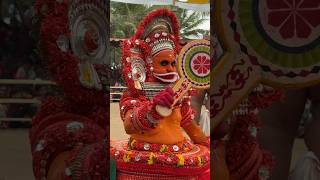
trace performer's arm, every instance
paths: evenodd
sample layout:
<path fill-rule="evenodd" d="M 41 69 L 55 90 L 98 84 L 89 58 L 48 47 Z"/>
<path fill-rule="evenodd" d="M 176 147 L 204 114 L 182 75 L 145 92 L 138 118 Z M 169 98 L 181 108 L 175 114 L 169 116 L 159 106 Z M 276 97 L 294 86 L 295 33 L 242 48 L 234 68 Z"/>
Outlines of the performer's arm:
<path fill-rule="evenodd" d="M 194 119 L 196 123 L 197 121 L 197 124 L 200 124 L 200 119 L 201 109 L 205 98 L 206 90 L 198 90 L 196 95 L 194 96 L 192 96 L 191 101 L 191 106 L 195 111 L 195 117 Z"/>
<path fill-rule="evenodd" d="M 196 144 L 201 144 L 207 146 L 209 146 L 210 145 L 209 138 L 206 136 L 205 135 L 199 127 L 195 122 L 191 122 L 191 123 L 183 127 L 186 132 L 192 141 Z"/>
<path fill-rule="evenodd" d="M 206 136 L 202 131 L 195 121 L 193 121 L 195 112 L 194 111 L 190 106 L 189 100 L 187 99 L 185 99 L 182 103 L 181 112 L 182 116 L 181 126 L 186 132 L 190 138 L 194 143 L 199 144 L 205 145 L 209 147 L 210 143 L 209 137 Z"/>
<path fill-rule="evenodd" d="M 171 88 L 169 88 L 163 91 L 162 91 L 155 96 L 152 100 L 148 100 L 145 96 L 132 97 L 125 93 L 120 101 L 120 105 L 121 117 L 124 123 L 125 130 L 128 134 L 141 133 L 154 129 L 158 124 L 162 118 L 155 110 L 156 105 L 160 105 L 170 107 L 173 102 L 173 92 Z"/>

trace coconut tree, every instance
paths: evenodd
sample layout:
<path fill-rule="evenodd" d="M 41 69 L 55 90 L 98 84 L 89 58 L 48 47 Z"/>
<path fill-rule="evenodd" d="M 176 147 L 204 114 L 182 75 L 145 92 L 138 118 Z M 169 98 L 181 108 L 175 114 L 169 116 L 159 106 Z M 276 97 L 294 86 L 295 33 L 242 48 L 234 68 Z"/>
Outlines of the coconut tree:
<path fill-rule="evenodd" d="M 207 13 L 198 12 L 194 11 L 189 11 L 185 9 L 178 9 L 176 12 L 177 17 L 180 23 L 180 29 L 181 37 L 184 39 L 188 39 L 201 38 L 203 34 L 204 35 L 208 35 L 209 33 L 209 31 L 208 30 L 200 29 L 199 26 L 200 25 L 207 21 L 208 21 L 208 17 Z"/>
<path fill-rule="evenodd" d="M 131 37 L 134 33 L 137 25 L 144 15 L 151 11 L 147 6 L 143 5 L 129 4 L 125 3 L 111 2 L 110 15 L 111 20 L 110 25 L 111 36 L 113 37 L 120 38 L 126 38 Z"/>
<path fill-rule="evenodd" d="M 110 12 L 110 27 L 111 37 L 116 38 L 129 38 L 134 35 L 134 33 L 138 24 L 142 19 L 145 16 L 150 12 L 157 8 L 164 7 L 173 10 L 176 14 L 181 27 L 180 31 L 182 39 L 188 39 L 201 38 L 201 35 L 208 35 L 210 32 L 199 28 L 201 24 L 208 20 L 209 13 L 195 12 L 183 9 L 177 8 L 173 6 L 152 6 L 133 4 L 114 2 L 111 1 Z M 117 47 L 111 47 L 111 62 L 116 66 L 112 67 L 114 71 L 118 71 L 119 66 L 121 57 L 121 49 Z"/>
<path fill-rule="evenodd" d="M 123 38 L 127 38 L 133 35 L 135 31 L 136 27 L 143 17 L 151 11 L 160 7 L 164 7 L 174 10 L 180 23 L 181 28 L 180 32 L 183 39 L 199 38 L 203 35 L 208 35 L 209 32 L 205 30 L 198 28 L 201 24 L 208 20 L 209 13 L 197 12 L 184 9 L 177 8 L 173 6 L 151 6 L 132 4 L 121 3 L 115 2 L 111 2 L 111 11 L 110 9 L 111 24 L 110 28 L 112 37 Z"/>

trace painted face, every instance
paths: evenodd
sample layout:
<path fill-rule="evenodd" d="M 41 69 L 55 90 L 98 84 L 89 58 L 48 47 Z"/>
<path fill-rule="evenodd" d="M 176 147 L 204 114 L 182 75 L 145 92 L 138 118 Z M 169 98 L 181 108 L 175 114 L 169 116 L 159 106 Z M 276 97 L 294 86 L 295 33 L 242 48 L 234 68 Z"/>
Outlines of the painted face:
<path fill-rule="evenodd" d="M 178 77 L 179 78 L 176 67 L 176 56 L 174 51 L 170 50 L 164 50 L 153 56 L 153 69 L 154 67 L 153 73 L 155 77 L 159 80 L 163 82 L 171 83 L 177 81 Z"/>

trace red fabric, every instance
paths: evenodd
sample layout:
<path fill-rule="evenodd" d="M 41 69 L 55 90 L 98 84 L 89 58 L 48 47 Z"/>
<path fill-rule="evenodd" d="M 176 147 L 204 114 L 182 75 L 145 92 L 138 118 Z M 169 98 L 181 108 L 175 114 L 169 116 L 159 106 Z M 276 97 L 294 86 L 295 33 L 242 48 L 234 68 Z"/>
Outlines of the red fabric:
<path fill-rule="evenodd" d="M 263 167 L 271 173 L 272 168 L 274 164 L 271 154 L 261 149 L 258 144 L 256 136 L 252 136 L 250 129 L 255 127 L 258 133 L 260 126 L 260 122 L 256 113 L 253 112 L 257 109 L 259 110 L 270 106 L 274 102 L 279 100 L 283 97 L 283 93 L 281 90 L 269 89 L 265 88 L 261 91 L 254 91 L 250 94 L 248 98 L 248 102 L 247 113 L 243 115 L 236 115 L 232 126 L 234 127 L 227 145 L 226 153 L 227 161 L 231 176 L 235 179 L 251 179 L 258 180 L 259 178 L 258 174 L 259 168 Z"/>
<path fill-rule="evenodd" d="M 160 120 L 161 116 L 155 111 L 155 104 L 142 95 L 134 96 L 126 92 L 125 92 L 121 98 L 120 101 L 120 114 L 123 121 L 125 120 L 126 113 L 130 110 L 134 110 L 134 118 L 132 118 L 132 122 L 134 126 L 140 130 L 149 130 L 154 128 L 154 122 L 149 122 L 149 120 L 145 116 L 149 115 L 156 121 Z"/>
<path fill-rule="evenodd" d="M 47 9 L 44 13 L 44 17 L 41 22 L 40 37 L 41 50 L 45 56 L 48 61 L 48 67 L 53 79 L 62 89 L 68 98 L 72 99 L 79 106 L 85 106 L 97 104 L 101 105 L 105 105 L 105 101 L 104 92 L 93 89 L 89 89 L 82 86 L 79 79 L 79 72 L 78 65 L 80 61 L 71 51 L 63 52 L 58 47 L 56 42 L 59 36 L 64 35 L 68 37 L 69 35 L 69 26 L 68 14 L 69 2 L 65 1 L 61 3 L 56 3 L 55 1 L 47 0 L 38 0 L 35 4 L 35 8 L 38 14 L 40 12 L 42 7 L 47 6 Z"/>
<path fill-rule="evenodd" d="M 211 178 L 210 173 L 210 169 L 208 169 L 208 170 L 199 176 L 199 180 L 210 180 L 210 176 Z"/>
<path fill-rule="evenodd" d="M 150 148 L 148 151 L 144 150 L 141 151 L 132 149 L 128 150 L 133 143 L 134 145 L 134 141 L 129 142 L 125 140 L 123 141 L 119 141 L 111 143 L 111 154 L 117 162 L 117 169 L 120 171 L 127 172 L 133 174 L 140 174 L 145 173 L 149 175 L 168 175 L 183 176 L 202 175 L 202 173 L 209 169 L 210 165 L 210 152 L 208 148 L 201 145 L 194 145 L 190 144 L 191 148 L 178 145 L 180 147 L 178 152 L 173 152 L 168 150 L 168 149 L 164 152 L 159 151 L 158 144 L 150 144 Z M 151 153 L 153 158 L 152 162 L 150 163 Z M 167 148 L 171 148 L 175 145 L 167 146 Z M 181 158 L 185 160 L 181 165 Z"/>
<path fill-rule="evenodd" d="M 30 131 L 30 137 L 33 155 L 33 166 L 35 179 L 41 179 L 45 176 L 52 161 L 59 153 L 73 149 L 78 143 L 87 144 L 92 144 L 97 142 L 101 142 L 106 135 L 106 130 L 108 127 L 108 107 L 106 106 L 109 96 L 105 94 L 102 90 L 90 89 L 83 86 L 79 80 L 79 72 L 78 65 L 80 61 L 73 53 L 70 49 L 66 52 L 62 52 L 57 45 L 57 39 L 62 35 L 69 37 L 70 33 L 68 14 L 69 5 L 68 1 L 57 2 L 50 0 L 37 0 L 35 3 L 35 10 L 37 15 L 41 16 L 40 40 L 41 50 L 44 56 L 48 61 L 48 67 L 53 79 L 63 91 L 63 96 L 59 97 L 50 97 L 42 103 L 40 110 L 34 118 L 32 124 L 32 128 Z M 100 167 L 91 165 L 104 159 L 100 156 L 95 154 L 87 158 L 98 158 L 93 160 L 87 159 L 85 165 L 86 172 L 94 174 L 105 173 L 105 167 Z M 76 121 L 84 126 L 82 128 L 70 131 L 67 126 L 74 121 Z M 105 150 L 100 145 L 92 146 L 94 151 L 90 151 L 91 153 L 98 152 Z M 39 142 L 44 142 L 42 150 L 36 150 Z M 90 46 L 91 50 L 96 47 Z M 92 175 L 93 179 L 98 179 Z"/>
<path fill-rule="evenodd" d="M 158 165 L 138 164 L 134 164 L 121 162 L 117 162 L 117 170 L 118 168 L 121 173 L 121 169 L 122 170 L 126 172 L 136 172 L 138 168 L 139 169 L 139 173 L 144 174 L 146 174 L 146 177 L 154 175 L 169 175 L 173 176 L 182 177 L 180 176 L 190 177 L 191 173 L 194 177 L 204 176 L 203 175 L 208 173 L 208 169 L 210 169 L 210 164 L 208 163 L 203 166 L 199 167 L 189 168 L 191 167 L 186 168 L 172 167 L 173 166 L 167 167 L 162 165 Z"/>
<path fill-rule="evenodd" d="M 46 175 L 46 174 L 41 173 L 42 169 L 47 170 L 44 172 L 48 172 L 49 166 L 45 166 L 40 162 L 45 161 L 50 164 L 58 154 L 71 149 L 76 146 L 80 143 L 85 144 L 91 144 L 100 141 L 102 141 L 105 136 L 105 133 L 103 129 L 97 125 L 89 121 L 83 122 L 83 128 L 76 129 L 71 131 L 67 129 L 68 124 L 73 122 L 74 120 L 69 118 L 63 119 L 60 117 L 61 119 L 53 123 L 38 131 L 31 140 L 31 145 L 33 160 L 33 168 L 36 179 L 40 179 Z M 37 151 L 38 143 L 43 141 L 43 149 Z"/>
<path fill-rule="evenodd" d="M 118 172 L 117 176 L 117 180 L 197 180 L 195 179 L 201 180 L 205 180 L 207 179 L 198 178 L 192 177 L 194 176 L 188 177 L 170 176 L 169 177 L 157 176 L 158 175 L 153 176 L 143 175 L 145 174 L 140 175 L 132 174 L 128 174 L 120 172 Z"/>

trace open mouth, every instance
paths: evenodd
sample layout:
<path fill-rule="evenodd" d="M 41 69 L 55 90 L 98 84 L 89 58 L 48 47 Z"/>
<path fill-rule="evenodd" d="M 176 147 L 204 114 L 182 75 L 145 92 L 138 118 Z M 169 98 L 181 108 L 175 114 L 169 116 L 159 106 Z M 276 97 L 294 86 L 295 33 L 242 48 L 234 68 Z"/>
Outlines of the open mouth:
<path fill-rule="evenodd" d="M 174 72 L 170 72 L 170 73 L 159 74 L 155 73 L 154 74 L 155 77 L 163 82 L 172 83 L 178 80 L 179 78 L 179 77 L 178 73 Z"/>
<path fill-rule="evenodd" d="M 167 75 L 162 77 L 162 78 L 169 80 L 174 78 L 176 76 L 172 75 Z"/>

